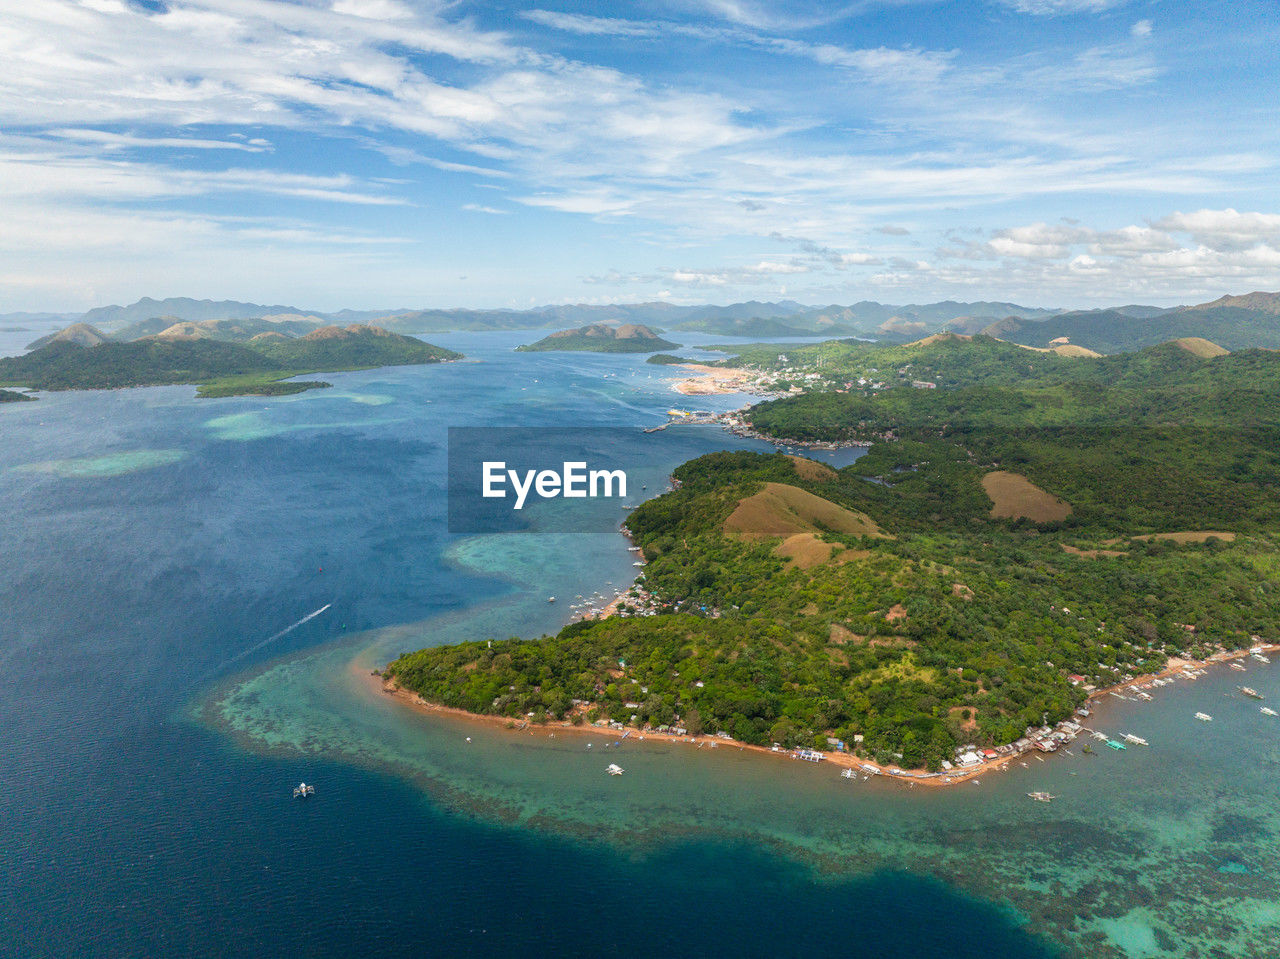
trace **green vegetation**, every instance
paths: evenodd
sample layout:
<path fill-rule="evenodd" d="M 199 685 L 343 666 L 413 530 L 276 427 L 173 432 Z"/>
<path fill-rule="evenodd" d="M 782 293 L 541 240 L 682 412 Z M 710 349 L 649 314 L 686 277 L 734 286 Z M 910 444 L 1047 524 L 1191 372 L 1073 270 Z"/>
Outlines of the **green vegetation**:
<path fill-rule="evenodd" d="M 672 365 L 683 364 L 692 362 L 691 360 L 670 354 L 664 353 L 657 353 L 646 358 L 646 362 L 657 365 Z"/>
<path fill-rule="evenodd" d="M 329 385 L 321 382 L 289 383 L 279 382 L 306 373 L 437 362 L 458 358 L 460 354 L 373 327 L 325 327 L 298 339 L 270 338 L 237 343 L 208 339 L 150 337 L 126 343 L 108 341 L 89 348 L 70 341 L 56 341 L 23 356 L 0 358 L 0 383 L 45 390 L 96 389 L 195 383 L 203 385 L 200 396 L 280 395 Z"/>
<path fill-rule="evenodd" d="M 646 353 L 661 350 L 679 348 L 679 344 L 661 338 L 655 330 L 641 324 L 624 324 L 616 327 L 603 324 L 593 324 L 578 329 L 558 331 L 530 344 L 517 347 L 517 351 L 527 352 L 544 351 L 575 351 L 621 353 Z"/>
<path fill-rule="evenodd" d="M 0 389 L 0 403 L 28 401 L 34 400 L 36 398 L 15 391 Z"/>
<path fill-rule="evenodd" d="M 869 453 L 839 472 L 812 468 L 780 454 L 714 453 L 677 468 L 678 489 L 636 508 L 627 524 L 648 560 L 642 584 L 657 600 L 658 614 L 572 624 L 552 638 L 469 643 L 411 653 L 388 665 L 387 674 L 427 699 L 479 713 L 610 721 L 724 731 L 747 743 L 825 746 L 828 735 L 850 742 L 860 734 L 866 755 L 907 767 L 937 768 L 962 743 L 1010 743 L 1030 727 L 1066 718 L 1086 695 L 1066 677 L 1077 673 L 1099 687 L 1157 669 L 1173 654 L 1201 655 L 1280 634 L 1280 353 L 1257 351 L 1205 359 L 1174 346 L 1100 359 L 1062 358 L 980 338 L 889 348 L 849 347 L 850 357 L 894 373 L 906 359 L 952 388 L 811 393 L 759 405 L 748 417 L 756 429 L 818 441 L 874 437 Z M 990 489 L 1019 506 L 1017 518 L 995 516 L 983 479 Z"/>

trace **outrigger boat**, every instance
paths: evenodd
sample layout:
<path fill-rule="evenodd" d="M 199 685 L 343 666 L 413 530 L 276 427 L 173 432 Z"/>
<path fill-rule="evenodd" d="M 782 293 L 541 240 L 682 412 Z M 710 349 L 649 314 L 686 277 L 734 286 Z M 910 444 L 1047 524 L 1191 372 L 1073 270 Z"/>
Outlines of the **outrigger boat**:
<path fill-rule="evenodd" d="M 1145 739 L 1132 734 L 1126 733 L 1123 737 L 1127 742 L 1138 745 L 1149 746 L 1149 742 Z"/>
<path fill-rule="evenodd" d="M 293 788 L 293 798 L 306 798 L 314 794 L 315 790 L 314 786 L 302 782 L 297 786 Z"/>
<path fill-rule="evenodd" d="M 1269 707 L 1263 707 L 1260 708 L 1261 713 L 1271 716 L 1278 716 L 1277 712 Z"/>
<path fill-rule="evenodd" d="M 1057 797 L 1043 791 L 1034 791 L 1029 793 L 1026 795 L 1036 801 L 1048 803 L 1057 798 Z"/>
<path fill-rule="evenodd" d="M 616 764 L 612 763 L 605 769 L 607 773 L 612 776 L 619 776 L 623 774 L 625 770 Z"/>
<path fill-rule="evenodd" d="M 1202 721 L 1207 722 L 1212 721 L 1213 717 L 1207 713 L 1201 712 L 1195 713 L 1195 718 Z"/>
<path fill-rule="evenodd" d="M 1111 748 L 1115 750 L 1125 750 L 1127 747 L 1123 744 L 1117 741 L 1111 740 L 1107 740 L 1106 745 Z"/>
<path fill-rule="evenodd" d="M 1238 688 L 1241 693 L 1251 698 L 1259 699 L 1260 700 L 1264 698 L 1260 693 L 1250 687 L 1240 686 Z"/>

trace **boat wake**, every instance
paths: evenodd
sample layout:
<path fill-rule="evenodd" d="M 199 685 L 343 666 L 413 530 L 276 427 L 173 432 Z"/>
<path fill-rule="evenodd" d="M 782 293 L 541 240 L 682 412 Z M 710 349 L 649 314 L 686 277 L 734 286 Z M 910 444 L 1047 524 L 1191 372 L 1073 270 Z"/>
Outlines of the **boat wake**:
<path fill-rule="evenodd" d="M 219 668 L 219 672 L 223 671 L 247 657 L 269 645 L 323 613 L 330 608 L 332 604 L 326 604 L 320 608 L 310 613 L 294 623 L 263 641 L 245 650 L 228 660 Z"/>

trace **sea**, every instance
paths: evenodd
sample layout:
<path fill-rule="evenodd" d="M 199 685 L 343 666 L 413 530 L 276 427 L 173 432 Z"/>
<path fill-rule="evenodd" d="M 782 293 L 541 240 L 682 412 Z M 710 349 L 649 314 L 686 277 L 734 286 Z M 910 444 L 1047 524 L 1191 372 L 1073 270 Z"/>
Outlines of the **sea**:
<path fill-rule="evenodd" d="M 1242 682 L 1280 701 L 1280 671 L 1255 660 L 1152 690 L 1153 701 L 1105 696 L 1088 722 L 1114 737 L 1133 732 L 1152 745 L 1035 757 L 967 785 L 937 790 L 874 779 L 842 779 L 832 767 L 753 753 L 567 732 L 555 737 L 412 710 L 382 694 L 372 672 L 402 652 L 445 642 L 553 633 L 572 616 L 571 604 L 613 597 L 638 573 L 615 515 L 591 533 L 559 529 L 553 505 L 532 505 L 527 529 L 493 533 L 448 532 L 447 457 L 449 427 L 554 428 L 571 454 L 575 428 L 592 438 L 589 454 L 622 466 L 654 496 L 678 463 L 710 450 L 770 448 L 711 427 L 676 427 L 638 439 L 635 428 L 665 422 L 668 407 L 733 410 L 749 396 L 681 397 L 670 389 L 678 373 L 635 356 L 513 352 L 540 332 L 429 335 L 468 358 L 457 363 L 325 375 L 334 388 L 285 397 L 196 400 L 191 386 L 48 394 L 0 411 L 0 956 L 319 956 L 921 957 L 1280 957 L 1280 722 L 1236 690 Z M 0 352 L 16 352 L 40 331 L 0 331 Z M 302 780 L 316 788 L 305 802 L 292 796 Z M 1026 797 L 1039 789 L 1059 797 L 1046 805 Z"/>

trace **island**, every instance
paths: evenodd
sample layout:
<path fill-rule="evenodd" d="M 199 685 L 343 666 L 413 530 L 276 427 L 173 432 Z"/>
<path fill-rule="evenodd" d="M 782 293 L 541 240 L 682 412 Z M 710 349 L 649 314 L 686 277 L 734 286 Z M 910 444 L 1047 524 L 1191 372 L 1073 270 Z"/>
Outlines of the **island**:
<path fill-rule="evenodd" d="M 1080 710 L 1092 695 L 1193 663 L 1268 646 L 1280 633 L 1280 504 L 1275 449 L 1280 448 L 1280 354 L 1258 349 L 1220 355 L 1180 342 L 1107 357 L 1046 354 L 985 337 L 943 336 L 900 347 L 830 345 L 785 360 L 799 381 L 833 385 L 755 406 L 740 417 L 741 429 L 798 443 L 867 445 L 867 453 L 841 471 L 797 455 L 726 452 L 700 457 L 674 470 L 674 490 L 640 505 L 625 523 L 647 566 L 610 615 L 571 622 L 554 636 L 470 641 L 406 654 L 383 669 L 386 687 L 399 695 L 512 723 L 553 723 L 657 735 L 713 735 L 739 744 L 841 761 L 935 785 L 963 781 L 965 767 L 1052 748 L 1079 731 Z M 859 387 L 855 369 L 882 376 Z"/>
<path fill-rule="evenodd" d="M 459 359 L 461 354 L 376 327 L 364 325 L 324 326 L 296 338 L 276 331 L 258 333 L 241 342 L 216 339 L 205 324 L 180 323 L 160 333 L 125 342 L 114 340 L 83 324 L 67 329 L 31 352 L 21 356 L 0 358 L 0 384 L 42 390 L 97 389 L 196 383 L 200 397 L 222 397 L 236 395 L 284 395 L 331 385 L 322 381 L 288 381 L 300 375 L 319 372 L 335 372 L 395 365 L 417 365 Z"/>
<path fill-rule="evenodd" d="M 533 343 L 517 347 L 517 351 L 525 352 L 546 351 L 567 351 L 621 353 L 650 353 L 679 348 L 680 344 L 663 339 L 658 332 L 645 325 L 628 323 L 615 326 L 601 323 L 597 323 L 574 329 L 562 330 L 551 334 Z"/>
<path fill-rule="evenodd" d="M 0 389 L 0 403 L 30 401 L 36 399 L 23 393 L 10 390 Z"/>

